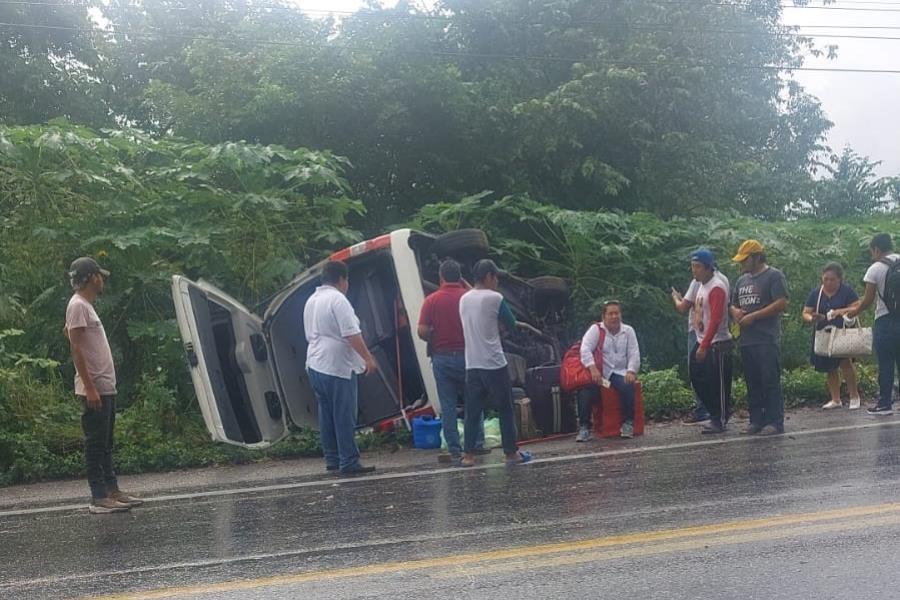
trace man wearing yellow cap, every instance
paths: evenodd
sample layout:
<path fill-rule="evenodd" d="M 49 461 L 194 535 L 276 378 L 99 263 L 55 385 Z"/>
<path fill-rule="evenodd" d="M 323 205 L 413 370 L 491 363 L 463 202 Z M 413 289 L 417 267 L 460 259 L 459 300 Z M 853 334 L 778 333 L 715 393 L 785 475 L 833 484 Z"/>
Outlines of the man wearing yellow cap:
<path fill-rule="evenodd" d="M 768 265 L 764 248 L 757 240 L 746 240 L 741 245 L 732 260 L 740 265 L 742 274 L 736 283 L 732 295 L 731 317 L 740 327 L 739 343 L 750 408 L 750 424 L 744 433 L 751 435 L 776 435 L 784 432 L 784 405 L 781 383 L 781 327 L 780 318 L 787 305 L 788 295 L 784 274 L 779 270 Z"/>

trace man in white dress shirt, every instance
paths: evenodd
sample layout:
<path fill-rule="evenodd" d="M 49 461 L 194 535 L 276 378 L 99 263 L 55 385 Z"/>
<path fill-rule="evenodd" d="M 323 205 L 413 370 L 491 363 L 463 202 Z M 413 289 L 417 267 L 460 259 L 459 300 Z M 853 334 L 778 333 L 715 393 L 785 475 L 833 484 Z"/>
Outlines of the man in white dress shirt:
<path fill-rule="evenodd" d="M 328 471 L 339 471 L 344 474 L 359 474 L 375 471 L 374 467 L 360 465 L 359 451 L 354 437 L 358 407 L 358 375 L 375 373 L 377 366 L 362 337 L 359 320 L 346 295 L 349 286 L 348 269 L 343 262 L 333 261 L 325 264 L 321 278 L 322 284 L 308 300 L 304 309 L 304 328 L 308 346 L 306 367 L 317 400 L 321 443 Z"/>

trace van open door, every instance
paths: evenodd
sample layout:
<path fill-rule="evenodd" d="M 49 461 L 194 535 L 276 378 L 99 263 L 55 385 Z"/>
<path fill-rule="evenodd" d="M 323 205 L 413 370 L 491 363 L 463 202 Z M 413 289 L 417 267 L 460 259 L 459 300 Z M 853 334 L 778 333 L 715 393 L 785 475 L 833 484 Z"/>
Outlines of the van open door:
<path fill-rule="evenodd" d="M 172 286 L 177 319 L 196 393 L 204 420 L 213 440 L 256 449 L 267 447 L 285 437 L 288 431 L 287 418 L 274 376 L 272 358 L 265 338 L 261 319 L 228 295 L 205 282 L 193 282 L 181 276 L 174 276 Z"/>

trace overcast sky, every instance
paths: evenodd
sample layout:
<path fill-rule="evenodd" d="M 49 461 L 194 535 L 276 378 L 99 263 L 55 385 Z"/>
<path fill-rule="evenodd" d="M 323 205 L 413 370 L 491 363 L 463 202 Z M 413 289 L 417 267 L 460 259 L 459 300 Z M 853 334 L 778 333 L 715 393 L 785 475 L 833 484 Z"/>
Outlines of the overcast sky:
<path fill-rule="evenodd" d="M 900 113 L 897 108 L 900 97 L 900 74 L 872 74 L 829 72 L 797 72 L 794 77 L 823 102 L 823 106 L 834 126 L 830 133 L 829 142 L 836 151 L 848 144 L 861 154 L 883 162 L 878 172 L 883 175 L 900 175 Z M 833 6 L 855 8 L 883 8 L 894 12 L 882 12 L 851 10 L 828 10 L 801 8 L 786 8 L 784 22 L 789 25 L 872 26 L 900 27 L 900 3 L 892 4 L 884 0 L 867 4 L 852 4 L 839 1 Z M 807 66 L 814 67 L 900 69 L 900 40 L 876 40 L 815 38 L 820 45 L 835 43 L 839 46 L 837 60 L 808 58 Z M 892 37 L 900 37 L 900 30 L 856 29 L 839 29 L 840 34 Z M 803 33 L 826 34 L 829 30 L 808 28 Z"/>
<path fill-rule="evenodd" d="M 879 175 L 900 175 L 900 74 L 821 72 L 797 72 L 794 77 L 820 100 L 833 125 L 828 142 L 837 153 L 848 144 L 860 154 L 882 162 Z M 872 10 L 843 10 L 808 8 L 785 8 L 784 24 L 808 26 L 895 26 L 897 30 L 847 29 L 833 30 L 808 28 L 802 32 L 817 35 L 831 34 L 900 37 L 900 0 L 879 0 L 844 2 L 838 0 L 834 7 L 860 9 L 886 9 L 883 13 Z M 816 37 L 816 42 L 822 47 L 830 43 L 839 44 L 838 57 L 833 60 L 808 58 L 807 67 L 900 69 L 900 40 L 878 40 L 823 38 Z M 363 5 L 362 0 L 295 0 L 305 10 L 353 11 Z M 384 0 L 382 4 L 392 6 L 397 0 Z M 426 5 L 431 0 L 419 0 Z"/>

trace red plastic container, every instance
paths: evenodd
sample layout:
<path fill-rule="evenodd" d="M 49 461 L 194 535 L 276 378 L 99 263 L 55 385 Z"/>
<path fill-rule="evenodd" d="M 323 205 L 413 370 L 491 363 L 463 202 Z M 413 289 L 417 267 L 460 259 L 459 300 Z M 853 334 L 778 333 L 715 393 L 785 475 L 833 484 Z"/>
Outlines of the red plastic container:
<path fill-rule="evenodd" d="M 593 403 L 592 412 L 592 417 L 594 432 L 601 437 L 619 437 L 622 422 L 621 411 L 621 400 L 617 390 L 611 388 L 601 388 L 601 401 Z M 644 414 L 641 382 L 635 382 L 635 414 L 633 424 L 634 435 L 639 436 L 644 434 Z"/>
<path fill-rule="evenodd" d="M 382 420 L 374 425 L 373 428 L 376 432 L 388 433 L 405 427 L 402 416 L 398 416 Z M 411 425 L 413 419 L 417 417 L 428 416 L 436 418 L 434 410 L 430 406 L 426 406 L 413 410 L 406 410 L 406 416 Z"/>

